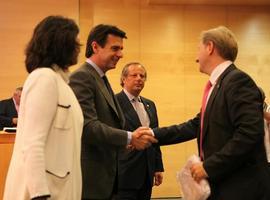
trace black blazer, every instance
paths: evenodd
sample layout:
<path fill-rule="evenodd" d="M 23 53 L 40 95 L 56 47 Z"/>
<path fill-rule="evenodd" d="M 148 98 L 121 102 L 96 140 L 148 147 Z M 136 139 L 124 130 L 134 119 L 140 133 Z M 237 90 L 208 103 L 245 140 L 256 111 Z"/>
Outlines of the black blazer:
<path fill-rule="evenodd" d="M 270 199 L 269 192 L 270 181 L 269 170 L 267 167 L 266 155 L 263 142 L 264 133 L 262 97 L 254 81 L 245 73 L 238 69 L 232 64 L 222 73 L 213 90 L 209 99 L 205 113 L 203 135 L 203 142 L 204 160 L 203 165 L 209 177 L 212 193 L 209 199 L 218 200 L 222 199 L 227 200 L 251 200 Z M 161 144 L 171 144 L 186 141 L 197 137 L 200 142 L 200 112 L 195 118 L 185 123 L 169 127 L 154 130 L 155 135 Z"/>
<path fill-rule="evenodd" d="M 119 154 L 118 171 L 118 185 L 119 189 L 139 189 L 143 184 L 148 179 L 152 187 L 153 181 L 154 173 L 164 171 L 163 168 L 162 157 L 160 149 L 158 145 L 153 145 L 148 148 L 144 150 L 140 151 L 135 150 L 131 151 L 129 150 L 124 150 Z M 132 131 L 136 130 L 138 127 L 142 126 L 140 122 L 139 118 L 131 103 L 125 93 L 122 91 L 116 95 L 125 117 L 125 130 Z M 149 117 L 150 121 L 150 127 L 153 128 L 158 127 L 158 119 L 156 109 L 154 102 L 148 99 L 141 97 L 142 102 Z"/>
<path fill-rule="evenodd" d="M 9 98 L 11 99 L 8 99 L 0 101 L 0 130 L 1 130 L 5 127 L 11 127 L 15 126 L 12 122 L 12 118 L 17 118 L 18 116 L 18 114 L 15 106 L 13 100 L 13 98 Z"/>

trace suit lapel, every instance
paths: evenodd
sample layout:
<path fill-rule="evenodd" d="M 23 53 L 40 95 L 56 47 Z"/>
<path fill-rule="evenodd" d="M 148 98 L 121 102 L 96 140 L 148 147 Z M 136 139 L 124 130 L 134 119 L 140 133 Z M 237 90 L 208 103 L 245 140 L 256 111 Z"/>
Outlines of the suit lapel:
<path fill-rule="evenodd" d="M 121 117 L 119 112 L 117 108 L 117 106 L 119 107 L 115 98 L 113 94 L 113 96 L 111 96 L 102 79 L 95 69 L 89 64 L 87 63 L 89 71 L 94 77 L 96 81 L 97 85 L 97 86 L 101 92 L 108 103 L 115 112 L 117 114 L 118 118 L 122 120 L 122 117 Z"/>
<path fill-rule="evenodd" d="M 220 89 L 222 84 L 222 80 L 223 80 L 225 76 L 233 70 L 237 68 L 232 64 L 221 74 L 217 81 L 209 98 L 206 109 L 204 115 L 204 119 L 203 134 L 203 138 L 207 132 L 206 130 L 207 130 L 209 123 L 209 114 L 211 113 L 213 106 L 212 106 L 214 101 L 215 101 L 216 96 L 218 93 Z"/>
<path fill-rule="evenodd" d="M 121 91 L 120 94 L 121 102 L 122 106 L 122 110 L 123 110 L 129 123 L 132 123 L 134 127 L 137 127 L 142 126 L 138 116 L 132 104 L 127 96 L 124 92 L 125 91 Z"/>
<path fill-rule="evenodd" d="M 142 102 L 147 113 L 150 121 L 149 126 L 150 127 L 152 127 L 154 117 L 153 116 L 153 111 L 152 111 L 150 106 L 148 102 L 142 97 L 141 98 Z"/>

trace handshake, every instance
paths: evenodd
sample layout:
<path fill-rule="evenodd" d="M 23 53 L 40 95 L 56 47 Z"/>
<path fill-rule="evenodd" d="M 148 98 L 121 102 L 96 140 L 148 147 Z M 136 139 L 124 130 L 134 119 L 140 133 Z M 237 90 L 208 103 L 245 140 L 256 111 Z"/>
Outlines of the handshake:
<path fill-rule="evenodd" d="M 131 149 L 142 150 L 150 146 L 151 146 L 152 143 L 156 143 L 159 141 L 155 139 L 153 134 L 152 133 L 151 129 L 147 127 L 139 127 L 139 128 L 132 132 L 132 138 L 130 143 L 131 144 L 126 147 L 129 149 Z"/>

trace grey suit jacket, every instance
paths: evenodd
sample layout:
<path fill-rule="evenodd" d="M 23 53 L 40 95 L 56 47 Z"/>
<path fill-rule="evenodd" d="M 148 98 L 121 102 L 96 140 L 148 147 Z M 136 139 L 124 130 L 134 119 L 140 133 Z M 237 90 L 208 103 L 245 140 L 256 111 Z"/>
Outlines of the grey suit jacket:
<path fill-rule="evenodd" d="M 102 79 L 95 69 L 89 63 L 84 63 L 81 67 L 72 74 L 70 78 L 70 85 L 78 99 L 84 114 L 84 126 L 82 138 L 82 145 L 81 158 L 83 182 L 82 198 L 102 199 L 109 198 L 113 190 L 116 178 L 117 170 L 117 160 L 119 148 L 124 148 L 127 143 L 127 132 L 123 130 L 124 118 L 117 101 L 114 96 L 110 95 Z"/>

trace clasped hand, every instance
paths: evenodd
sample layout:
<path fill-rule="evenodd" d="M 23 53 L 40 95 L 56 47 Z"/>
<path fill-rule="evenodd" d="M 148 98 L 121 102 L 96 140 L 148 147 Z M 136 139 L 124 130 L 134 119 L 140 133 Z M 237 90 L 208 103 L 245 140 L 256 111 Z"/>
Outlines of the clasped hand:
<path fill-rule="evenodd" d="M 132 134 L 132 138 L 130 144 L 127 148 L 132 149 L 142 150 L 150 146 L 151 146 L 152 143 L 156 143 L 158 142 L 154 137 L 152 133 L 150 128 L 146 127 L 139 127 L 139 128 L 135 130 Z"/>

